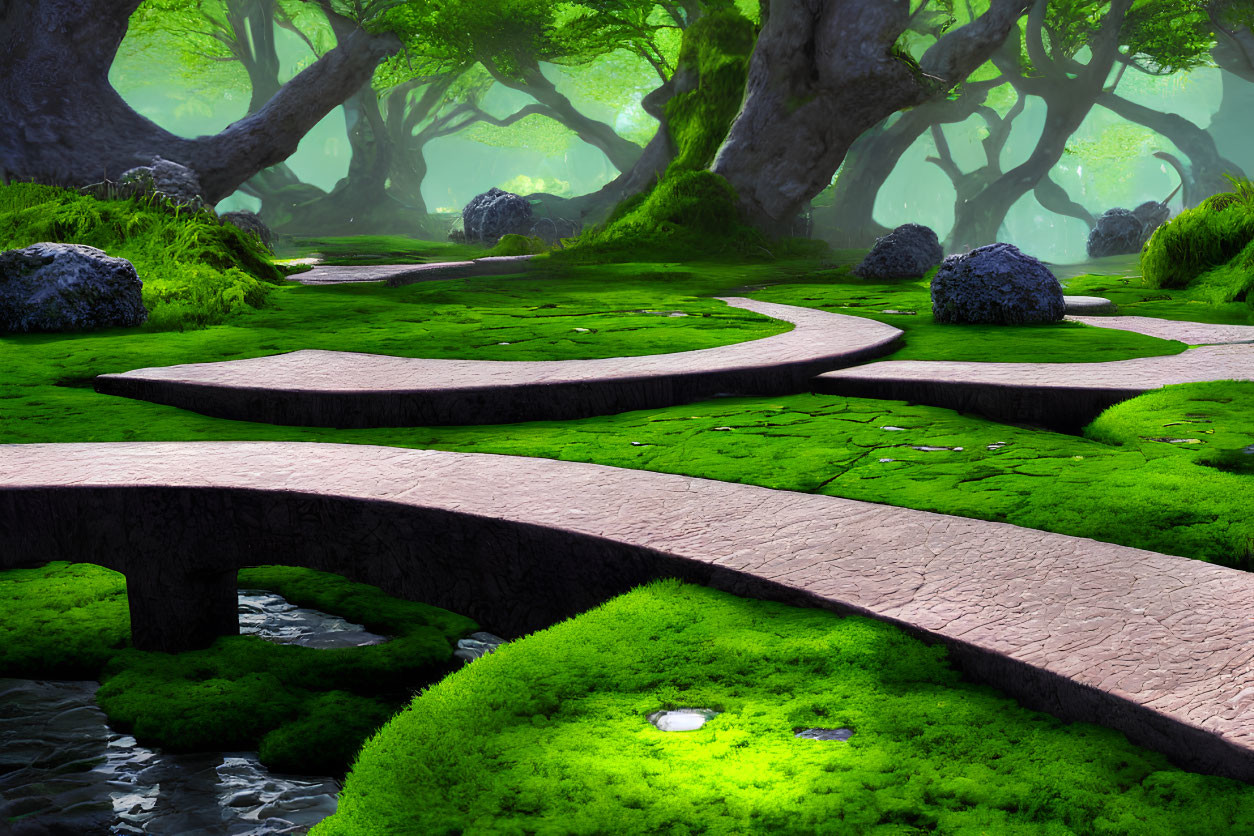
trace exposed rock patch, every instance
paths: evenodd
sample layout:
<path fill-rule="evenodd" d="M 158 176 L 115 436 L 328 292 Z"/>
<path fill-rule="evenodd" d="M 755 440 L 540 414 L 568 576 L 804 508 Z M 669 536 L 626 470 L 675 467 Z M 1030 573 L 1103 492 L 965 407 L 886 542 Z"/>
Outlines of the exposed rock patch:
<path fill-rule="evenodd" d="M 53 243 L 40 243 L 24 248 L 0 253 L 0 332 L 67 331 L 121 326 L 128 327 L 141 325 L 147 320 L 148 312 L 142 301 L 142 285 L 132 264 L 127 260 L 108 256 L 104 251 L 84 245 Z"/>
<path fill-rule="evenodd" d="M 149 165 L 133 168 L 123 173 L 116 186 L 123 197 L 147 194 L 156 194 L 166 198 L 175 205 L 199 209 L 204 207 L 203 188 L 196 173 L 185 165 L 158 157 Z"/>
<path fill-rule="evenodd" d="M 1098 220 L 1088 238 L 1087 251 L 1090 258 L 1100 258 L 1108 256 L 1139 253 L 1154 231 L 1170 218 L 1170 209 L 1159 201 L 1147 201 L 1131 211 L 1118 207 L 1107 210 Z"/>
<path fill-rule="evenodd" d="M 1042 261 L 1023 253 L 1014 245 L 997 243 L 947 258 L 933 279 L 931 289 L 934 317 L 939 323 L 1022 324 L 1059 321 L 1065 315 L 1065 306 L 1061 285 Z"/>
<path fill-rule="evenodd" d="M 529 235 L 536 224 L 530 203 L 522 197 L 494 187 L 487 192 L 474 197 L 465 207 L 462 214 L 464 239 L 468 243 L 481 243 L 492 247 L 506 234 Z"/>
<path fill-rule="evenodd" d="M 225 224 L 231 224 L 246 233 L 255 235 L 268 250 L 272 250 L 275 236 L 273 232 L 257 214 L 250 211 L 242 210 L 221 214 L 220 221 Z"/>
<path fill-rule="evenodd" d="M 853 270 L 854 274 L 864 278 L 900 278 L 921 277 L 930 269 L 941 262 L 944 257 L 944 251 L 935 232 L 926 226 L 910 223 L 898 227 L 887 235 L 877 239 L 875 246 L 862 262 Z"/>

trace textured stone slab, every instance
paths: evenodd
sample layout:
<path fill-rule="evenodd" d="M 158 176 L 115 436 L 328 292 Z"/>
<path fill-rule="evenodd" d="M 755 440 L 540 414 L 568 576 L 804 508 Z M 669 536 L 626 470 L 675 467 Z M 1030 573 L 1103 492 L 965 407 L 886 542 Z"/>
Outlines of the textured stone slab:
<path fill-rule="evenodd" d="M 1070 316 L 1079 315 L 1099 316 L 1104 315 L 1114 315 L 1118 309 L 1117 305 L 1110 300 L 1102 297 L 1088 296 L 1072 296 L 1064 295 L 1063 299 L 1066 314 Z"/>
<path fill-rule="evenodd" d="M 1136 332 L 1163 339 L 1180 341 L 1190 345 L 1209 345 L 1239 343 L 1254 343 L 1254 325 L 1213 324 L 1135 316 L 1106 316 L 1100 317 L 1068 316 L 1067 319 L 1099 327 Z"/>
<path fill-rule="evenodd" d="M 885 361 L 819 375 L 813 383 L 813 391 L 850 396 L 903 400 L 980 414 L 1001 421 L 1036 424 L 1063 431 L 1076 431 L 1112 405 L 1166 385 L 1220 380 L 1254 380 L 1254 344 L 1227 343 L 1231 337 L 1244 335 L 1246 326 L 1211 325 L 1136 317 L 1070 317 L 1076 321 L 1193 343 L 1221 343 L 1187 350 L 1177 355 L 1098 363 L 992 363 L 920 361 Z"/>
<path fill-rule="evenodd" d="M 416 359 L 353 353 L 308 350 L 262 358 L 146 369 L 97 377 L 96 391 L 154 401 L 220 417 L 277 424 L 355 427 L 506 423 L 529 420 L 576 418 L 695 401 L 722 393 L 775 394 L 804 391 L 810 378 L 821 372 L 873 359 L 890 351 L 902 332 L 875 320 L 732 297 L 727 303 L 795 324 L 793 331 L 758 340 L 710 349 L 642 357 L 560 361 L 495 361 Z"/>
<path fill-rule="evenodd" d="M 402 265 L 333 266 L 318 266 L 309 271 L 291 276 L 290 280 L 306 285 L 319 285 L 376 282 L 387 282 L 391 287 L 427 281 L 486 276 L 507 275 L 523 272 L 533 255 L 488 257 L 471 261 Z"/>
<path fill-rule="evenodd" d="M 829 497 L 562 461 L 350 445 L 211 443 L 0 445 L 0 569 L 58 559 L 98 562 L 127 573 L 136 641 L 177 635 L 191 621 L 202 631 L 234 629 L 234 568 L 255 563 L 287 563 L 338 572 L 400 595 L 466 612 L 497 634 L 511 636 L 552 624 L 652 577 L 676 576 L 740 594 L 876 617 L 946 644 L 966 671 L 1061 717 L 1105 723 L 1191 767 L 1252 780 L 1254 769 L 1254 575 L 1193 560 L 1006 525 Z"/>

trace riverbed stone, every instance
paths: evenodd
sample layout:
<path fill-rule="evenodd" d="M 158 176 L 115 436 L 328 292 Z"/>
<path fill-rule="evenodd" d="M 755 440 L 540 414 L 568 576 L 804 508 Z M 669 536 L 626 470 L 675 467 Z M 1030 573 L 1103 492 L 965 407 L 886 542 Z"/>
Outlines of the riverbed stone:
<path fill-rule="evenodd" d="M 884 279 L 921 277 L 944 259 L 944 251 L 935 232 L 927 226 L 912 223 L 899 226 L 887 235 L 879 238 L 869 254 L 853 270 L 854 274 L 864 278 L 880 278 Z"/>
<path fill-rule="evenodd" d="M 467 204 L 462 213 L 465 242 L 494 246 L 505 234 L 529 235 L 535 223 L 530 202 L 518 195 L 494 187 L 488 191 L 475 197 Z"/>
<path fill-rule="evenodd" d="M 931 286 L 934 319 L 938 322 L 1010 325 L 1059 321 L 1064 317 L 1065 307 L 1061 285 L 1043 262 L 1006 243 L 996 243 L 947 258 L 933 279 Z"/>
<path fill-rule="evenodd" d="M 23 248 L 0 253 L 0 333 L 20 333 L 42 331 L 76 331 L 107 327 L 131 327 L 143 324 L 149 314 L 142 301 L 142 284 L 132 264 L 124 259 L 111 257 L 102 250 L 79 244 L 39 243 Z"/>

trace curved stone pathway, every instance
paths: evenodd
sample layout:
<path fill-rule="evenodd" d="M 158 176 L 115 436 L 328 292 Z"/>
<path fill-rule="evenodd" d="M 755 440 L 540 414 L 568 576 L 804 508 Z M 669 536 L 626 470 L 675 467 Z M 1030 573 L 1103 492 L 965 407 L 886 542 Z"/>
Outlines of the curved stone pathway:
<path fill-rule="evenodd" d="M 821 372 L 870 360 L 892 350 L 902 331 L 869 319 L 741 298 L 727 298 L 727 304 L 792 323 L 793 331 L 762 339 L 703 350 L 637 357 L 556 361 L 494 361 L 402 358 L 358 353 L 306 350 L 262 358 L 143 369 L 96 378 L 98 392 L 154 401 L 218 417 L 290 425 L 349 427 L 486 424 L 584 417 L 691 402 L 726 393 L 771 395 L 806 391 L 810 378 Z"/>
<path fill-rule="evenodd" d="M 341 266 L 319 265 L 308 271 L 289 276 L 290 281 L 310 286 L 386 282 L 392 287 L 428 281 L 476 277 L 508 275 L 524 272 L 534 255 L 487 257 L 470 261 L 399 265 L 383 265 Z"/>
<path fill-rule="evenodd" d="M 1254 326 L 1220 325 L 1129 316 L 1067 318 L 1075 321 L 1199 345 L 1177 355 L 1093 363 L 1010 363 L 926 361 L 884 361 L 818 375 L 813 384 L 813 391 L 844 396 L 903 400 L 980 414 L 1003 422 L 1035 424 L 1062 431 L 1076 431 L 1112 405 L 1166 385 L 1224 380 L 1254 381 Z"/>
<path fill-rule="evenodd" d="M 738 594 L 873 616 L 948 645 L 958 665 L 1027 703 L 1068 719 L 1102 722 L 1194 769 L 1254 780 L 1254 575 L 1201 562 L 1037 530 L 837 498 L 586 464 L 514 457 L 345 445 L 239 442 L 12 445 L 0 448 L 0 569 L 58 559 L 93 561 L 127 573 L 136 642 L 211 640 L 214 608 L 226 609 L 224 624 L 235 625 L 234 569 L 259 561 L 306 565 L 347 575 L 396 594 L 468 613 L 494 632 L 512 636 L 553 623 L 651 578 L 673 575 Z"/>

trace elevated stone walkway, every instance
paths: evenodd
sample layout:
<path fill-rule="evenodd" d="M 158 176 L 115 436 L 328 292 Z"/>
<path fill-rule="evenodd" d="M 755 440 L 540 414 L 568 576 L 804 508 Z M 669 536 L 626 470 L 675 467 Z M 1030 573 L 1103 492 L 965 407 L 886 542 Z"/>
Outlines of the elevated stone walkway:
<path fill-rule="evenodd" d="M 876 358 L 891 351 L 902 333 L 898 329 L 869 319 L 731 297 L 726 303 L 794 324 L 792 331 L 763 339 L 697 351 L 637 357 L 562 361 L 497 361 L 416 359 L 354 353 L 306 350 L 263 358 L 143 369 L 96 378 L 98 392 L 153 401 L 224 418 L 280 424 L 350 428 L 392 426 L 487 424 L 549 419 L 568 419 L 691 402 L 726 393 L 772 395 L 806 391 L 813 375 Z"/>
<path fill-rule="evenodd" d="M 901 400 L 976 413 L 1004 422 L 1035 424 L 1062 431 L 1076 431 L 1112 405 L 1166 385 L 1222 380 L 1254 380 L 1254 326 L 1217 325 L 1126 316 L 1106 317 L 1068 317 L 1091 325 L 1132 331 L 1200 346 L 1176 355 L 1094 363 L 1005 363 L 926 361 L 883 361 L 822 374 L 813 381 L 813 391 L 847 396 Z"/>
<path fill-rule="evenodd" d="M 399 595 L 468 613 L 494 632 L 512 636 L 556 622 L 651 578 L 675 576 L 739 594 L 872 616 L 947 645 L 965 670 L 1032 705 L 1068 719 L 1102 722 L 1196 770 L 1254 780 L 1254 575 L 1182 558 L 1006 525 L 828 497 L 569 462 L 349 445 L 274 443 L 0 445 L 0 570 L 57 559 L 97 562 L 127 574 L 134 637 L 139 646 L 171 650 L 196 646 L 236 629 L 235 569 L 260 562 L 302 565 L 340 573 Z"/>

